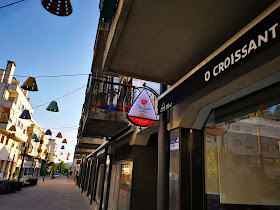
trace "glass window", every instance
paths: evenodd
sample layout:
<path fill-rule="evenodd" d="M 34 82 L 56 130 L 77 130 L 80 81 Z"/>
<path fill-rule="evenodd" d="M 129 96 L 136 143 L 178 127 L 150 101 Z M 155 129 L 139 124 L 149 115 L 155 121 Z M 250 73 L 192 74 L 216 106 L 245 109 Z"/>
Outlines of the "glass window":
<path fill-rule="evenodd" d="M 264 206 L 271 206 L 263 209 L 280 209 L 280 167 L 279 136 L 274 136 L 280 132 L 280 104 L 273 106 L 230 119 L 224 118 L 222 122 L 215 118 L 215 112 L 212 112 L 206 123 L 205 132 L 204 149 L 205 171 L 205 188 L 207 204 L 207 209 L 228 209 L 232 208 L 227 204 L 235 204 L 234 209 L 252 209 L 253 205 Z M 227 144 L 224 143 L 224 139 L 227 139 Z M 240 130 L 245 132 L 239 132 Z"/>

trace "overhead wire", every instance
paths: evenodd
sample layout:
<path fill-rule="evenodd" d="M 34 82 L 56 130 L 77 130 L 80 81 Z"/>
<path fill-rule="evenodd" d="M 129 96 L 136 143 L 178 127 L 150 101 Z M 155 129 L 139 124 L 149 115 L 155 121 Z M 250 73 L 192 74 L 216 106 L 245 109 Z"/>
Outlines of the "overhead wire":
<path fill-rule="evenodd" d="M 0 9 L 10 6 L 14 5 L 15 4 L 25 1 L 26 0 L 19 0 L 21 1 L 14 2 L 0 7 Z"/>

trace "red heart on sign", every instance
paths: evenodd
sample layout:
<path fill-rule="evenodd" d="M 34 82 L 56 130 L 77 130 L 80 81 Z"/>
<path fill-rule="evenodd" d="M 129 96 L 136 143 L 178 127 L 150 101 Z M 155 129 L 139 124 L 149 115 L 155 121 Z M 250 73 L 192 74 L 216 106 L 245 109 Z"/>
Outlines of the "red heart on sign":
<path fill-rule="evenodd" d="M 141 102 L 144 106 L 145 105 L 147 104 L 147 100 L 144 99 L 144 101 L 142 98 Z"/>

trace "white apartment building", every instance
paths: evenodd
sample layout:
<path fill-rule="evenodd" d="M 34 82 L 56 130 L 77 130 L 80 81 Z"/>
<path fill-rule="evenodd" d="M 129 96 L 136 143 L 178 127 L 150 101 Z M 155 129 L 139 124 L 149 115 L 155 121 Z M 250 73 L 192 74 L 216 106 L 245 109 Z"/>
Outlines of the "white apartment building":
<path fill-rule="evenodd" d="M 34 174 L 35 176 L 39 174 L 41 163 L 40 159 L 44 159 L 44 152 L 46 148 L 50 152 L 49 143 L 49 139 L 44 135 L 44 131 L 38 126 L 34 120 L 20 119 L 19 117 L 23 110 L 27 109 L 33 115 L 33 109 L 30 103 L 30 99 L 27 98 L 28 90 L 23 90 L 20 86 L 20 81 L 18 81 L 13 77 L 15 69 L 15 63 L 11 61 L 8 61 L 6 69 L 1 69 L 0 72 L 0 115 L 7 115 L 8 123 L 0 123 L 0 178 L 8 178 L 10 174 L 12 176 L 15 171 L 20 171 L 25 146 L 29 146 L 26 149 L 25 161 L 24 159 L 22 174 Z M 40 142 L 35 142 L 31 137 L 35 132 Z M 12 125 L 16 126 L 16 131 L 11 131 L 9 130 Z M 15 138 L 10 138 L 11 133 L 15 133 Z"/>

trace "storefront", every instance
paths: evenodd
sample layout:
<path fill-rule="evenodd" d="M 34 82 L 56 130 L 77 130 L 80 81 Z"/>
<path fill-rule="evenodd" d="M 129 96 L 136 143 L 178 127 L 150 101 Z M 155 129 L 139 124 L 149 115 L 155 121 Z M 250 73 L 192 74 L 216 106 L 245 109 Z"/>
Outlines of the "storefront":
<path fill-rule="evenodd" d="M 280 209 L 280 198 L 279 194 L 280 180 L 280 60 L 280 2 L 278 1 L 241 31 L 228 43 L 224 45 L 206 59 L 201 65 L 179 81 L 159 98 L 159 112 L 169 112 L 170 116 L 168 127 L 170 134 L 170 160 L 169 183 L 169 209 Z"/>

